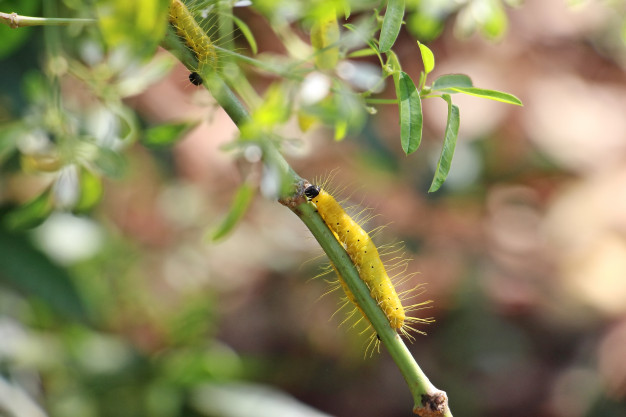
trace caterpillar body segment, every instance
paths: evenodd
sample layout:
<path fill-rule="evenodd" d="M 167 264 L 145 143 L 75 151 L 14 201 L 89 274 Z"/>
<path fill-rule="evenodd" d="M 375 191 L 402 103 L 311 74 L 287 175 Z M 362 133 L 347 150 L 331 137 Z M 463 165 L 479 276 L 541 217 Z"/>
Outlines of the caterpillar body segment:
<path fill-rule="evenodd" d="M 406 328 L 413 330 L 406 324 L 407 318 L 402 303 L 380 258 L 379 252 L 368 233 L 344 211 L 340 204 L 328 193 L 318 186 L 310 185 L 304 192 L 306 197 L 310 199 L 316 206 L 321 217 L 335 235 L 338 241 L 342 244 L 359 273 L 360 277 L 368 287 L 371 296 L 378 304 L 385 314 L 392 328 L 408 336 Z M 340 284 L 349 300 L 363 313 L 355 298 L 340 275 L 338 274 Z"/>
<path fill-rule="evenodd" d="M 177 34 L 184 40 L 186 44 L 194 53 L 198 61 L 198 65 L 197 72 L 202 76 L 206 69 L 214 70 L 217 69 L 218 61 L 217 52 L 214 43 L 198 23 L 190 12 L 181 0 L 172 0 L 170 5 L 169 16 L 169 21 L 176 30 Z"/>

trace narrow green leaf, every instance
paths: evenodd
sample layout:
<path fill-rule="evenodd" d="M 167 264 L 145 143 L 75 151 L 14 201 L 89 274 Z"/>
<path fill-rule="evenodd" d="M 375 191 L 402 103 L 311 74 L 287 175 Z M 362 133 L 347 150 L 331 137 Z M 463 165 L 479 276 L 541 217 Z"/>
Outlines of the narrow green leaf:
<path fill-rule="evenodd" d="M 187 132 L 197 124 L 197 122 L 181 122 L 164 124 L 147 129 L 141 141 L 145 145 L 151 147 L 162 147 L 171 146 L 184 137 Z"/>
<path fill-rule="evenodd" d="M 511 94 L 494 90 L 491 90 L 474 87 L 451 87 L 450 90 L 461 93 L 475 96 L 479 97 L 493 100 L 515 105 L 524 106 L 520 99 L 515 96 Z"/>
<path fill-rule="evenodd" d="M 343 26 L 361 39 L 364 36 L 361 32 L 361 28 L 355 26 L 355 25 L 348 23 L 344 24 L 343 25 Z M 370 39 L 364 39 L 372 51 L 374 51 L 374 54 L 377 55 L 382 65 L 382 58 L 380 54 L 380 52 L 376 44 Z"/>
<path fill-rule="evenodd" d="M 365 48 L 350 53 L 346 56 L 349 58 L 354 58 L 370 56 L 376 55 L 379 53 L 375 50 L 370 49 L 372 48 Z"/>
<path fill-rule="evenodd" d="M 343 2 L 344 16 L 346 20 L 349 19 L 349 18 L 351 14 L 351 6 L 348 0 Z"/>
<path fill-rule="evenodd" d="M 348 125 L 348 123 L 343 119 L 337 119 L 335 123 L 335 129 L 334 138 L 336 141 L 340 141 L 344 139 L 347 133 Z"/>
<path fill-rule="evenodd" d="M 8 213 L 4 219 L 4 223 L 7 228 L 14 231 L 30 229 L 39 225 L 48 218 L 53 209 L 50 187 L 38 196 L 12 211 Z"/>
<path fill-rule="evenodd" d="M 416 10 L 409 15 L 406 20 L 407 28 L 415 39 L 419 39 L 425 42 L 430 42 L 436 39 L 441 33 L 445 25 L 441 19 L 445 16 L 437 16 L 437 11 L 433 14 L 424 8 L 420 7 Z"/>
<path fill-rule="evenodd" d="M 448 102 L 448 117 L 445 132 L 445 136 L 440 157 L 437 166 L 436 170 L 429 192 L 433 192 L 438 190 L 444 182 L 449 172 L 457 141 L 460 119 L 459 110 L 457 106 L 452 104 L 450 96 L 446 94 L 442 97 Z"/>
<path fill-rule="evenodd" d="M 14 234 L 0 228 L 0 282 L 7 284 L 28 295 L 37 297 L 49 306 L 66 316 L 83 322 L 87 320 L 87 313 L 84 302 L 79 293 L 67 270 L 53 263 L 50 259 L 37 249 L 33 245 L 24 234 Z"/>
<path fill-rule="evenodd" d="M 423 118 L 420 95 L 409 75 L 401 71 L 397 77 L 396 88 L 396 94 L 400 102 L 399 107 L 400 112 L 401 134 L 401 144 L 402 148 L 407 155 L 412 153 L 417 150 L 421 142 Z"/>
<path fill-rule="evenodd" d="M 253 120 L 258 126 L 269 127 L 273 127 L 279 124 L 286 122 L 291 115 L 290 110 L 291 103 L 287 86 L 279 83 L 274 83 L 268 87 L 263 96 L 263 104 L 254 111 Z"/>
<path fill-rule="evenodd" d="M 126 161 L 122 155 L 111 149 L 102 147 L 98 147 L 96 156 L 93 162 L 97 169 L 103 174 L 112 178 L 118 178 L 122 177 L 126 170 Z"/>
<path fill-rule="evenodd" d="M 247 211 L 254 196 L 256 191 L 255 187 L 248 183 L 243 183 L 238 189 L 229 212 L 221 223 L 212 234 L 212 240 L 217 241 L 225 237 L 234 227 L 240 220 Z"/>
<path fill-rule="evenodd" d="M 333 69 L 337 64 L 339 57 L 339 49 L 337 45 L 340 37 L 339 28 L 337 21 L 335 9 L 331 7 L 321 16 L 320 16 L 312 26 L 310 35 L 311 43 L 316 52 L 315 61 L 316 66 L 321 69 Z"/>
<path fill-rule="evenodd" d="M 420 49 L 422 59 L 424 66 L 424 70 L 426 74 L 430 73 L 434 69 L 435 63 L 434 55 L 430 49 L 425 45 L 417 41 L 418 45 Z"/>
<path fill-rule="evenodd" d="M 256 41 L 252 32 L 246 23 L 240 19 L 235 16 L 231 16 L 233 20 L 243 35 L 250 46 L 252 53 L 256 55 L 258 52 L 258 47 Z"/>
<path fill-rule="evenodd" d="M 480 8 L 483 12 L 479 23 L 481 31 L 488 39 L 495 40 L 501 38 L 508 28 L 508 19 L 505 11 L 502 5 L 499 1 L 489 1 L 487 7 Z"/>
<path fill-rule="evenodd" d="M 445 91 L 453 87 L 473 87 L 472 80 L 467 75 L 463 74 L 447 74 L 439 77 L 433 82 L 431 89 L 434 91 L 440 91 L 448 93 L 454 93 L 454 91 Z"/>
<path fill-rule="evenodd" d="M 392 47 L 396 40 L 400 31 L 405 11 L 405 0 L 388 0 L 387 7 L 383 20 L 379 41 L 379 48 L 380 52 L 387 52 Z"/>
<path fill-rule="evenodd" d="M 99 176 L 84 168 L 82 168 L 80 174 L 80 196 L 74 208 L 74 211 L 79 212 L 84 212 L 89 210 L 99 202 L 103 193 L 103 189 L 102 182 Z"/>

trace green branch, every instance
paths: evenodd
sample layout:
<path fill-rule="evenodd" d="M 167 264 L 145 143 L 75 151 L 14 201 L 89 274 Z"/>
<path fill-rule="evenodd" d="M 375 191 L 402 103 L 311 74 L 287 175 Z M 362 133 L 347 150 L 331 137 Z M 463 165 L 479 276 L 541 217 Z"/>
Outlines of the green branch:
<path fill-rule="evenodd" d="M 417 363 L 400 337 L 390 326 L 386 317 L 370 294 L 368 288 L 360 278 L 356 269 L 345 250 L 335 237 L 311 204 L 306 201 L 303 192 L 308 183 L 295 172 L 276 148 L 271 140 L 262 140 L 263 156 L 264 163 L 278 170 L 292 185 L 290 194 L 282 197 L 280 202 L 290 208 L 306 225 L 336 267 L 361 306 L 407 382 L 415 403 L 413 411 L 421 416 L 438 417 L 451 417 L 446 394 L 432 385 Z M 220 77 L 208 69 L 201 74 L 204 85 L 239 128 L 252 120 L 249 113 Z M 190 71 L 195 71 L 198 66 L 197 60 L 171 29 L 161 45 L 171 51 Z"/>
<path fill-rule="evenodd" d="M 19 15 L 15 12 L 11 13 L 6 13 L 0 12 L 0 22 L 5 24 L 14 29 L 22 27 L 35 26 L 52 26 L 67 25 L 75 23 L 95 23 L 97 19 L 75 18 L 47 18 L 24 16 Z"/>

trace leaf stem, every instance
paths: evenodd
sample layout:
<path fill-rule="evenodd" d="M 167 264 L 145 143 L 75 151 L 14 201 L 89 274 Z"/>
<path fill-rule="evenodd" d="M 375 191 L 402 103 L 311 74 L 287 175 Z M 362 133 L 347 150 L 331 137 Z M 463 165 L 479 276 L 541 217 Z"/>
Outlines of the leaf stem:
<path fill-rule="evenodd" d="M 398 104 L 398 99 L 390 99 L 372 98 L 365 98 L 365 102 L 368 104 Z"/>

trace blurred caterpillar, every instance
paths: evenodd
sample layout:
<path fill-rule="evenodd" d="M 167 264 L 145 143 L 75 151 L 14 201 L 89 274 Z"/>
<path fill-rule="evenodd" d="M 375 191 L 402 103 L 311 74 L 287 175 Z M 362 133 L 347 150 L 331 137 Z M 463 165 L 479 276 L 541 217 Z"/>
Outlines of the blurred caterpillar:
<path fill-rule="evenodd" d="M 414 340 L 409 331 L 425 334 L 411 325 L 415 324 L 432 322 L 432 319 L 427 319 L 407 316 L 405 313 L 423 308 L 429 301 L 414 304 L 406 307 L 402 305 L 402 299 L 409 299 L 420 294 L 421 285 L 398 294 L 381 260 L 379 252 L 368 233 L 354 220 L 347 214 L 339 203 L 327 192 L 318 185 L 309 185 L 304 191 L 305 196 L 314 203 L 321 217 L 345 249 L 356 268 L 362 281 L 367 285 L 371 296 L 377 303 L 387 318 L 391 327 L 409 339 Z M 360 312 L 367 319 L 356 299 L 339 273 L 333 266 L 338 275 L 339 283 L 347 298 Z"/>
<path fill-rule="evenodd" d="M 206 68 L 213 70 L 217 69 L 217 52 L 214 44 L 208 35 L 200 26 L 185 5 L 179 0 L 172 0 L 169 11 L 169 20 L 179 36 L 184 39 L 185 43 L 194 53 L 198 61 L 198 69 L 191 74 L 196 74 L 193 78 L 190 74 L 190 81 L 195 85 L 200 85 Z"/>

